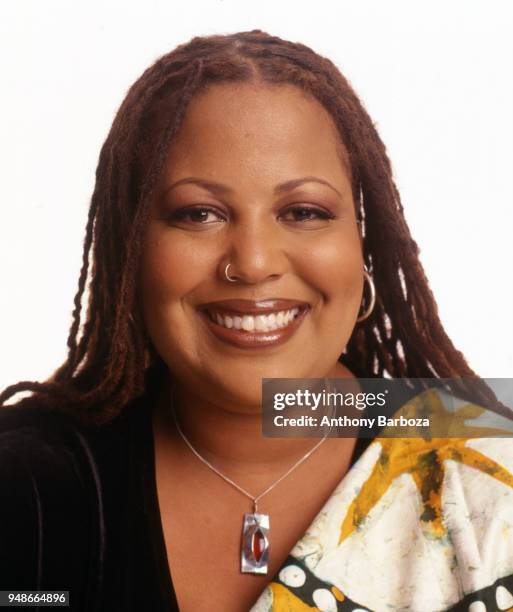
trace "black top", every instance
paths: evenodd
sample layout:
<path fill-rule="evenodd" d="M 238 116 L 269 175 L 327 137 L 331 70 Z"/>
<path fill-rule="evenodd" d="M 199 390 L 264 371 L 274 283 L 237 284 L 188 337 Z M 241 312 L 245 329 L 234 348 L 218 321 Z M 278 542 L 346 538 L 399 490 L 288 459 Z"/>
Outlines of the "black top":
<path fill-rule="evenodd" d="M 66 590 L 70 592 L 70 609 L 76 611 L 170 612 L 178 609 L 169 569 L 158 503 L 155 475 L 154 444 L 151 415 L 154 402 L 144 396 L 129 406 L 109 424 L 96 429 L 82 427 L 72 418 L 50 410 L 9 407 L 0 410 L 0 590 Z M 357 444 L 351 463 L 356 460 L 371 440 L 360 439 Z"/>
<path fill-rule="evenodd" d="M 169 611 L 178 609 L 169 573 L 156 491 L 151 413 L 146 401 L 137 401 L 108 425 L 96 429 L 82 428 L 71 418 L 47 410 L 8 408 L 0 409 L 0 590 L 68 590 L 70 594 L 70 609 L 84 611 Z"/>

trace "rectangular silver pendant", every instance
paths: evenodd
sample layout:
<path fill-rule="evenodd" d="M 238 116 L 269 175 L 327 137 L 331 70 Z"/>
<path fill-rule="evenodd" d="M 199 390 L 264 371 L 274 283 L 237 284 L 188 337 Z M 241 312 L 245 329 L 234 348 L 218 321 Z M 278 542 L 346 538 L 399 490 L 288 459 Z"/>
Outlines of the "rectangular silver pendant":
<path fill-rule="evenodd" d="M 268 541 L 269 527 L 269 515 L 257 513 L 245 513 L 244 518 L 242 535 L 241 558 L 241 573 L 267 574 L 268 570 L 269 540 Z"/>

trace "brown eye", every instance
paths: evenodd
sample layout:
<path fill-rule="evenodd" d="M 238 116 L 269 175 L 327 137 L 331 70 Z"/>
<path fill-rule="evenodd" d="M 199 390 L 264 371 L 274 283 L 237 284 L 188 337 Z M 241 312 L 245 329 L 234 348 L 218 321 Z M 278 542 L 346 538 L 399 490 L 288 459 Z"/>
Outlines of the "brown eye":
<path fill-rule="evenodd" d="M 187 218 L 194 222 L 203 223 L 208 221 L 211 213 L 208 209 L 194 209 L 187 212 L 185 216 Z"/>
<path fill-rule="evenodd" d="M 186 207 L 173 212 L 169 217 L 170 221 L 184 225 L 207 225 L 218 222 L 221 222 L 225 220 L 219 212 L 212 208 L 208 207 Z"/>
<path fill-rule="evenodd" d="M 290 208 L 282 215 L 282 219 L 287 222 L 297 222 L 302 223 L 316 221 L 326 221 L 334 218 L 334 216 L 329 212 L 316 207 L 308 206 L 304 206 L 295 206 Z"/>

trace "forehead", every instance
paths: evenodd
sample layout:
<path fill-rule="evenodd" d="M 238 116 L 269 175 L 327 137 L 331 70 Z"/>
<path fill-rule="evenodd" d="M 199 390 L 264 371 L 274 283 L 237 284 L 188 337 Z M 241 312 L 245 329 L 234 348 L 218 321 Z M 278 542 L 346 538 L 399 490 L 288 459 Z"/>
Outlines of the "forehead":
<path fill-rule="evenodd" d="M 347 179 L 347 154 L 331 116 L 316 99 L 293 85 L 271 85 L 256 83 L 238 83 L 234 84 L 215 84 L 191 100 L 180 128 L 170 148 L 166 174 L 172 176 L 201 171 L 206 178 L 220 178 L 220 174 L 239 174 L 242 178 L 256 174 L 263 180 L 265 176 L 276 175 L 276 178 L 291 174 L 345 174 Z"/>

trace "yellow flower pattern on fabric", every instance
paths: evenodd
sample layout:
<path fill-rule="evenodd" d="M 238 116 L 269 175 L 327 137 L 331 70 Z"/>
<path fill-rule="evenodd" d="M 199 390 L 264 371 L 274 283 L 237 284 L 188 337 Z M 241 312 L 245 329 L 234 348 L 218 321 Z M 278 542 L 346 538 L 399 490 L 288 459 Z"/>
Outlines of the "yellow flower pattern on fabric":
<path fill-rule="evenodd" d="M 413 478 L 422 500 L 423 510 L 420 519 L 434 537 L 442 537 L 447 534 L 442 521 L 441 498 L 441 490 L 444 478 L 444 461 L 453 460 L 477 469 L 513 488 L 513 476 L 501 465 L 478 451 L 466 446 L 469 438 L 435 438 L 428 440 L 421 438 L 390 438 L 378 437 L 375 442 L 381 444 L 381 453 L 372 473 L 352 503 L 341 526 L 339 543 L 343 542 L 354 530 L 358 528 L 395 479 L 402 474 L 409 473 Z M 453 414 L 448 412 L 436 391 L 429 390 L 416 398 L 396 414 L 408 415 L 412 408 L 417 409 L 416 403 L 423 401 L 430 410 L 429 414 L 436 429 L 443 430 L 443 420 L 458 420 L 459 431 L 472 431 L 472 425 L 465 424 L 469 418 L 476 418 L 484 412 L 483 408 L 470 404 L 465 404 Z"/>
<path fill-rule="evenodd" d="M 467 439 L 450 439 L 436 438 L 430 441 L 411 439 L 378 439 L 382 447 L 379 459 L 370 477 L 365 483 L 349 508 L 341 527 L 339 544 L 358 528 L 394 480 L 401 474 L 408 473 L 412 476 L 422 499 L 423 509 L 420 519 L 435 537 L 443 537 L 446 533 L 442 520 L 441 503 L 441 491 L 444 475 L 444 460 L 451 460 L 459 462 L 479 470 L 513 488 L 513 476 L 499 464 L 478 451 L 466 447 Z"/>

